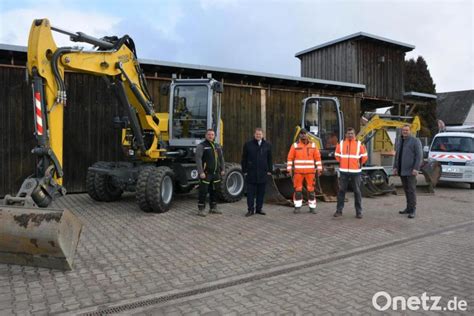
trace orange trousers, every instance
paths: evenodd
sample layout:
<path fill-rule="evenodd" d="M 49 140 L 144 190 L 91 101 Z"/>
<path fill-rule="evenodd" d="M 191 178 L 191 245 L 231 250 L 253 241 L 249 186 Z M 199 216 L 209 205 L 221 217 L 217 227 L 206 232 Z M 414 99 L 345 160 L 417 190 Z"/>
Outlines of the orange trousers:
<path fill-rule="evenodd" d="M 303 188 L 304 181 L 306 181 L 306 188 L 308 192 L 313 192 L 314 190 L 314 186 L 315 174 L 313 173 L 303 174 L 295 173 L 293 176 L 293 182 L 294 188 L 296 192 L 302 192 Z"/>
<path fill-rule="evenodd" d="M 293 183 L 295 192 L 293 197 L 294 205 L 298 208 L 302 206 L 303 200 L 303 194 L 302 194 L 304 182 L 306 182 L 306 187 L 308 194 L 308 206 L 312 209 L 316 208 L 315 192 L 314 194 L 315 187 L 314 189 L 315 173 L 303 174 L 295 173 L 293 176 Z"/>

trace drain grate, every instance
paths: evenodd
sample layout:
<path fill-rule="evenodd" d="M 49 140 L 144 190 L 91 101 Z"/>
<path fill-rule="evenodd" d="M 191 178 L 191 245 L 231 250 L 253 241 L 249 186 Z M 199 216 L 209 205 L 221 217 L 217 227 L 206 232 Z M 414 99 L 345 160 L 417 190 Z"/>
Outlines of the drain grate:
<path fill-rule="evenodd" d="M 170 301 L 205 293 L 247 283 L 286 274 L 300 270 L 326 264 L 332 262 L 363 254 L 368 253 L 395 246 L 416 240 L 432 236 L 454 230 L 465 228 L 474 224 L 474 220 L 469 222 L 444 228 L 419 235 L 379 245 L 334 256 L 324 259 L 311 261 L 306 263 L 259 274 L 241 278 L 233 281 L 224 282 L 219 284 L 208 286 L 204 286 L 200 288 L 162 296 L 112 307 L 106 307 L 92 312 L 88 312 L 80 314 L 86 316 L 96 316 L 120 313 L 143 307 L 151 306 Z"/>

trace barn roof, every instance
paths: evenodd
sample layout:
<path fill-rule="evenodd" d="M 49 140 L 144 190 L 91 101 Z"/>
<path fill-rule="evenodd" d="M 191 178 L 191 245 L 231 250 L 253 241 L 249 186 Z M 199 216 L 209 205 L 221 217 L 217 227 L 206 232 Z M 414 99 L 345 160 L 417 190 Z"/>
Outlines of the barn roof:
<path fill-rule="evenodd" d="M 352 34 L 320 44 L 310 48 L 301 51 L 296 53 L 294 57 L 299 57 L 308 53 L 327 47 L 346 41 L 353 40 L 351 41 L 358 40 L 369 40 L 381 42 L 385 44 L 391 45 L 400 48 L 405 52 L 412 51 L 415 47 L 414 45 L 404 43 L 379 36 L 363 32 L 359 32 Z"/>
<path fill-rule="evenodd" d="M 228 78 L 272 84 L 281 85 L 286 85 L 302 87 L 309 87 L 336 90 L 358 92 L 363 92 L 367 86 L 361 84 L 312 78 L 285 75 L 236 69 L 202 65 L 172 62 L 150 59 L 138 59 L 146 73 L 153 72 L 158 72 L 175 73 L 179 74 L 183 73 L 187 76 L 205 77 L 209 72 L 216 78 Z M 23 46 L 4 44 L 0 44 L 0 63 L 8 63 L 13 58 L 17 58 L 16 65 L 19 61 L 23 66 L 26 61 L 26 56 L 27 48 Z"/>

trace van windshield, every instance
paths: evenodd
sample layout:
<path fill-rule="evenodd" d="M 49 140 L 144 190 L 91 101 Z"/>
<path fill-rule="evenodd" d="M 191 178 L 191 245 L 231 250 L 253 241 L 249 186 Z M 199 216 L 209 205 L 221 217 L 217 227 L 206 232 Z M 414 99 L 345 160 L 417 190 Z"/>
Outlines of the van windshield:
<path fill-rule="evenodd" d="M 473 138 L 465 137 L 460 137 L 450 136 L 448 137 L 436 137 L 433 142 L 431 149 L 431 151 L 448 152 L 474 153 L 474 142 Z"/>

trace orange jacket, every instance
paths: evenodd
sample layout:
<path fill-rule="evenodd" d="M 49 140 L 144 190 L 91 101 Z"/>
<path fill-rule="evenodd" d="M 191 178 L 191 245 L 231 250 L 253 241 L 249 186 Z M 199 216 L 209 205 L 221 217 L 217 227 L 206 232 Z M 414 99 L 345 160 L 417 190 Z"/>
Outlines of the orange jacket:
<path fill-rule="evenodd" d="M 287 170 L 290 171 L 294 169 L 295 173 L 305 174 L 310 173 L 315 173 L 316 169 L 322 172 L 322 165 L 320 153 L 318 149 L 315 144 L 309 141 L 306 145 L 300 141 L 292 145 L 288 154 L 287 165 Z"/>
<path fill-rule="evenodd" d="M 367 153 L 364 145 L 360 141 L 356 140 L 346 140 L 348 139 L 342 141 L 337 145 L 335 153 L 335 159 L 339 162 L 340 166 L 339 170 L 342 172 L 346 172 L 355 173 L 361 172 L 361 168 L 364 163 L 368 160 Z"/>

